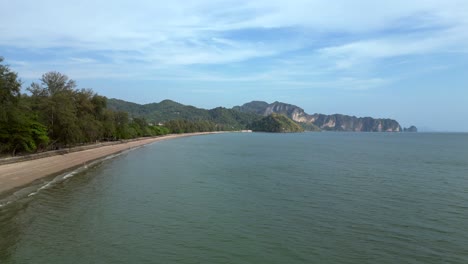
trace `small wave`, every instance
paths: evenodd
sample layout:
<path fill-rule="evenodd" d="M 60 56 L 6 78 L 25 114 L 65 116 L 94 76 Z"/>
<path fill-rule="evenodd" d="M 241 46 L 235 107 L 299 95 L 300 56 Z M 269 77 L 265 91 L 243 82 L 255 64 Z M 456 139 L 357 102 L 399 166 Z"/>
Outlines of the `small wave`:
<path fill-rule="evenodd" d="M 105 157 L 101 160 L 99 161 L 103 161 L 111 159 L 116 157 L 122 154 L 123 152 L 115 154 Z"/>
<path fill-rule="evenodd" d="M 62 177 L 63 180 L 67 179 L 72 177 L 78 173 L 78 171 L 74 171 L 70 173 L 69 173 Z M 85 164 L 84 169 L 86 169 L 89 167 L 86 165 Z"/>
<path fill-rule="evenodd" d="M 0 200 L 0 208 L 1 208 L 10 204 L 11 203 L 13 202 L 11 201 L 7 201 L 2 203 Z"/>

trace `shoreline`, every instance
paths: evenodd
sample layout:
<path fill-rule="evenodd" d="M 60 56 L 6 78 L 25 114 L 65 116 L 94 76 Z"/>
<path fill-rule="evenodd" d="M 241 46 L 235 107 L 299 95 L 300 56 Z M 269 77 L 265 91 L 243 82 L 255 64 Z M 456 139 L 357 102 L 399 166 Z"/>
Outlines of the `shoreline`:
<path fill-rule="evenodd" d="M 174 134 L 126 142 L 122 143 L 96 147 L 88 149 L 70 152 L 62 154 L 61 153 L 50 156 L 24 160 L 0 165 L 0 197 L 4 197 L 13 194 L 13 191 L 26 187 L 36 181 L 46 177 L 60 174 L 86 165 L 100 159 L 132 149 L 154 143 L 160 141 L 184 137 L 224 133 L 222 132 L 200 132 L 196 133 Z"/>

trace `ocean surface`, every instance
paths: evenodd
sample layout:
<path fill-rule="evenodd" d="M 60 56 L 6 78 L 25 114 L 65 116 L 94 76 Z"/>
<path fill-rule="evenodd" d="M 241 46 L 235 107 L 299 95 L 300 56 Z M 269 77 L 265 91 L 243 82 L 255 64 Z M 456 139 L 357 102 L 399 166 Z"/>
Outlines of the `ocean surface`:
<path fill-rule="evenodd" d="M 55 178 L 52 183 L 42 182 L 28 189 L 24 197 L 0 208 L 0 263 L 251 263 L 468 263 L 468 134 L 432 133 L 324 133 L 295 134 L 231 133 L 181 138 L 152 144 L 103 161 L 83 171 Z"/>

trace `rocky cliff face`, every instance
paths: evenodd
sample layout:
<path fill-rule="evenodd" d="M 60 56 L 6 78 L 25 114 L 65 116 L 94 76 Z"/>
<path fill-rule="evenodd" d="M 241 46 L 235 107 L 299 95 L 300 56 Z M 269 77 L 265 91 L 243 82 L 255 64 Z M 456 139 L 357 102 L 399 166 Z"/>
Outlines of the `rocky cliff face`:
<path fill-rule="evenodd" d="M 305 113 L 303 109 L 297 106 L 289 104 L 279 102 L 275 102 L 271 104 L 261 101 L 253 101 L 240 106 L 236 106 L 232 109 L 244 112 L 250 112 L 265 116 L 271 115 L 273 113 L 282 114 L 288 117 L 297 122 L 310 123 L 311 117 Z"/>
<path fill-rule="evenodd" d="M 394 120 L 390 119 L 376 119 L 369 117 L 359 118 L 354 116 L 350 116 L 338 114 L 331 115 L 313 114 L 311 121 L 323 130 L 342 131 L 369 132 L 401 132 L 401 128 L 398 122 Z"/>
<path fill-rule="evenodd" d="M 262 114 L 265 115 L 269 115 L 273 113 L 277 113 L 285 115 L 297 122 L 309 123 L 311 121 L 310 116 L 307 115 L 302 108 L 298 107 L 294 105 L 277 102 L 276 102 L 269 105 L 268 106 Z"/>
<path fill-rule="evenodd" d="M 254 112 L 262 115 L 267 116 L 273 113 L 283 114 L 295 121 L 308 125 L 313 125 L 323 130 L 338 131 L 374 132 L 401 132 L 401 127 L 397 121 L 390 119 L 376 119 L 369 117 L 357 118 L 359 117 L 338 114 L 330 115 L 319 114 L 309 115 L 301 108 L 294 105 L 277 102 L 270 104 L 259 101 L 254 101 L 240 106 L 234 107 L 235 110 L 246 112 Z"/>

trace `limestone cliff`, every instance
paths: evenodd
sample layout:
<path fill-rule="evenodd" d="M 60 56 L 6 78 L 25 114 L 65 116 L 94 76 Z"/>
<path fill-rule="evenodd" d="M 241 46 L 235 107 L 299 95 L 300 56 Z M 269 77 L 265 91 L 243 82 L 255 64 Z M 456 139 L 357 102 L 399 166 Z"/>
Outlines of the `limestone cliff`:
<path fill-rule="evenodd" d="M 328 115 L 318 114 L 309 115 L 300 107 L 294 105 L 278 102 L 270 104 L 260 101 L 252 101 L 241 106 L 237 106 L 232 109 L 244 112 L 249 112 L 267 116 L 273 113 L 281 114 L 285 115 L 293 120 L 302 124 L 308 130 L 318 130 L 316 128 L 332 131 L 345 131 L 368 132 L 401 132 L 401 127 L 398 122 L 392 119 L 377 119 L 369 117 L 358 117 L 339 114 Z"/>

